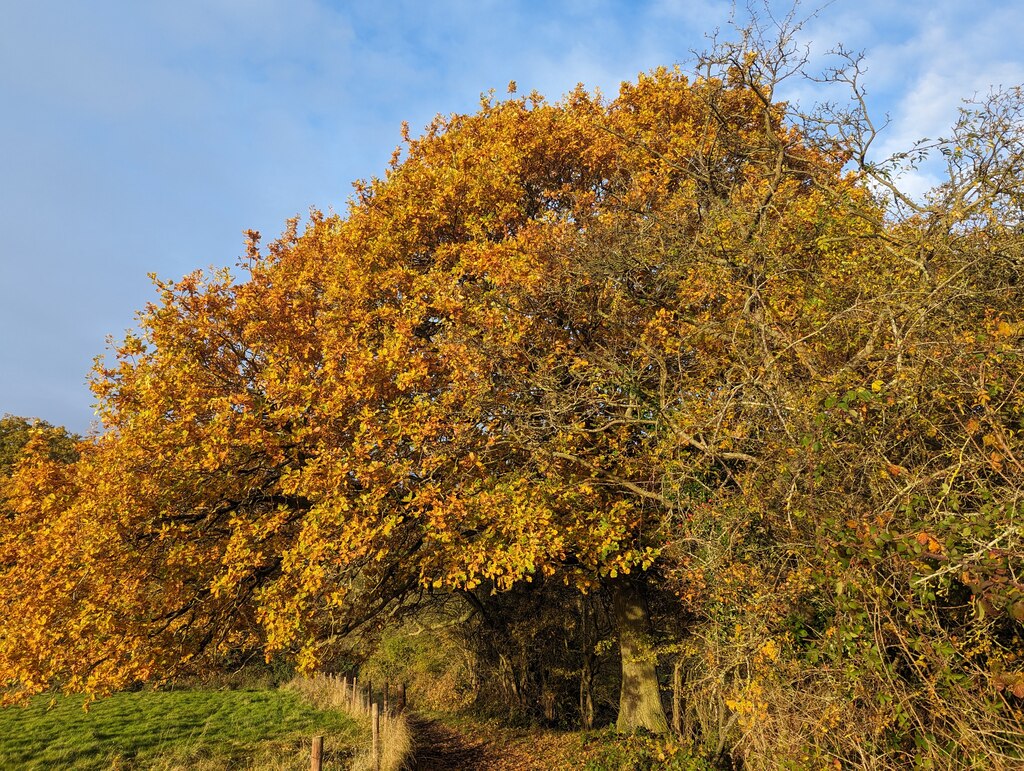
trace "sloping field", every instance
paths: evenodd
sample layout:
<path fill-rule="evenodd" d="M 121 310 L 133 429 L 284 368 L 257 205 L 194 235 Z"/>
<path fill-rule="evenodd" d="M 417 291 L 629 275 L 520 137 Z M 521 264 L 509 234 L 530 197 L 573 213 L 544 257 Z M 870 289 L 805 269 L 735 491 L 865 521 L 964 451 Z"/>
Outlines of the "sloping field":
<path fill-rule="evenodd" d="M 311 735 L 324 734 L 327 768 L 350 754 L 358 729 L 352 720 L 341 713 L 315 710 L 293 692 L 274 690 L 148 691 L 118 694 L 94 702 L 84 711 L 82 697 L 39 697 L 24 708 L 14 707 L 0 710 L 0 769 L 130 769 L 221 769 L 225 768 L 272 769 L 308 768 Z"/>

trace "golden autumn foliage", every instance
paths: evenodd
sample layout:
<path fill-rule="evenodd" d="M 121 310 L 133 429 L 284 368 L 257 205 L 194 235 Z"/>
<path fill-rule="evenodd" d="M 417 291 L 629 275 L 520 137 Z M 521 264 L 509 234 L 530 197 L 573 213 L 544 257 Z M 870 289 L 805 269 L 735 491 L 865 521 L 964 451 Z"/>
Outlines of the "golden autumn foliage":
<path fill-rule="evenodd" d="M 719 755 L 730 746 L 756 768 L 788 741 L 817 760 L 875 752 L 896 767 L 908 757 L 907 725 L 978 752 L 1015 752 L 1011 728 L 1020 721 L 1021 612 L 1022 356 L 1019 136 L 1012 134 L 1014 94 L 964 115 L 951 156 L 951 181 L 922 206 L 902 196 L 881 169 L 859 158 L 857 113 L 836 132 L 808 117 L 801 126 L 772 92 L 785 61 L 726 47 L 691 78 L 664 68 L 641 76 L 610 101 L 578 89 L 552 105 L 536 95 L 483 101 L 477 114 L 438 117 L 419 138 L 408 137 L 383 177 L 360 184 L 345 216 L 313 213 L 301 233 L 297 220 L 263 253 L 253 233 L 240 278 L 220 271 L 157 284 L 159 296 L 93 377 L 104 430 L 79 444 L 74 464 L 29 452 L 4 488 L 10 514 L 0 544 L 0 671 L 8 700 L 55 687 L 98 692 L 197 671 L 255 655 L 293 657 L 307 671 L 329 661 L 344 636 L 429 591 L 484 598 L 537 580 L 585 593 L 612 591 L 622 652 L 624 727 L 666 728 L 640 592 L 655 586 L 686 612 L 667 648 L 692 669 L 691 687 L 718 713 L 697 715 L 699 739 Z M 992 735 L 932 710 L 936 699 L 967 699 L 973 682 L 1002 722 Z M 826 740 L 839 723 L 846 696 L 875 734 Z M 855 683 L 899 679 L 882 704 Z M 788 699 L 798 687 L 814 696 L 796 710 Z"/>
<path fill-rule="evenodd" d="M 838 228 L 832 197 L 811 185 L 817 173 L 840 185 L 838 164 L 816 154 L 743 84 L 659 70 L 629 85 L 609 104 L 579 89 L 554 106 L 534 96 L 484 104 L 476 115 L 440 118 L 407 146 L 383 179 L 361 186 L 346 218 L 315 214 L 301 235 L 296 224 L 263 256 L 252 243 L 243 282 L 223 273 L 158 283 L 160 296 L 94 379 L 105 432 L 84 445 L 75 468 L 25 467 L 14 484 L 20 520 L 33 523 L 6 564 L 54 564 L 4 599 L 6 615 L 26 621 L 4 636 L 9 679 L 30 692 L 60 678 L 69 687 L 116 687 L 232 650 L 297 651 L 303 666 L 315 666 L 323 641 L 418 586 L 472 589 L 484 582 L 504 589 L 533 575 L 560 575 L 584 588 L 603 577 L 650 567 L 658 552 L 662 514 L 675 506 L 653 481 L 678 452 L 698 448 L 712 465 L 740 455 L 718 448 L 720 437 L 675 441 L 703 417 L 678 403 L 680 393 L 715 393 L 729 365 L 723 341 L 730 316 L 740 319 L 744 297 L 726 284 L 729 270 L 747 270 L 754 235 L 813 253 L 820 234 Z M 758 214 L 756 202 L 792 214 L 784 225 Z"/>

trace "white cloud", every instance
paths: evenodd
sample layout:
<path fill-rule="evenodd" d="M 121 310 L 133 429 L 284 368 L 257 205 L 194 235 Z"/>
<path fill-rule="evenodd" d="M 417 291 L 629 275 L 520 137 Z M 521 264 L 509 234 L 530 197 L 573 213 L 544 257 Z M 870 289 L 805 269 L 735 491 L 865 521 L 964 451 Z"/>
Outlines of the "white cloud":
<path fill-rule="evenodd" d="M 79 415 L 89 415 L 82 379 L 105 334 L 130 326 L 134 310 L 151 298 L 143 275 L 150 269 L 169 277 L 209 263 L 230 263 L 240 249 L 240 230 L 252 226 L 274 235 L 285 218 L 312 205 L 341 207 L 353 178 L 380 173 L 397 139 L 401 119 L 421 127 L 437 112 L 474 110 L 479 93 L 493 87 L 501 95 L 509 79 L 556 99 L 580 81 L 614 96 L 621 81 L 657 65 L 685 62 L 717 26 L 728 35 L 731 0 L 572 0 L 566 3 L 454 0 L 351 3 L 338 0 L 183 0 L 171 3 L 33 1 L 5 6 L 0 36 L 0 144 L 0 227 L 6 235 L 0 277 L 4 285 L 46 291 L 49 310 L 25 326 L 28 301 L 0 304 L 0 354 L 22 388 L 0 381 L 0 411 L 15 410 L 85 427 L 66 399 L 45 394 L 78 392 Z M 961 100 L 994 84 L 1024 82 L 1024 59 L 1017 40 L 1024 25 L 1024 5 L 993 0 L 902 0 L 837 0 L 808 23 L 803 33 L 818 55 L 839 41 L 867 52 L 869 95 L 878 112 L 893 115 L 878 151 L 904 150 L 915 138 L 946 132 Z M 821 97 L 817 86 L 793 83 L 791 93 L 805 102 Z M 920 190 L 936 178 L 928 168 L 909 182 Z M 770 0 L 774 14 L 785 14 L 789 0 Z"/>

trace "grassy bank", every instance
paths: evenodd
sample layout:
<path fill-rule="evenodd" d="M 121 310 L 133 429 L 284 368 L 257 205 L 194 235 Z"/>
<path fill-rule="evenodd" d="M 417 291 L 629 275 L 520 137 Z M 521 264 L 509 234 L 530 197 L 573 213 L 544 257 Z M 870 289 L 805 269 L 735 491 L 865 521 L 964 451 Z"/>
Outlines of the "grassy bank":
<path fill-rule="evenodd" d="M 72 768 L 76 769 L 141 768 L 170 769 L 187 768 L 191 771 L 226 768 L 271 769 L 308 768 L 310 737 L 316 732 L 324 735 L 328 763 L 349 757 L 360 730 L 355 721 L 341 713 L 316 709 L 294 692 L 273 690 L 247 691 L 188 691 L 122 693 L 94 702 L 85 712 L 82 697 L 37 698 L 26 707 L 0 710 L 0 768 L 39 769 Z"/>

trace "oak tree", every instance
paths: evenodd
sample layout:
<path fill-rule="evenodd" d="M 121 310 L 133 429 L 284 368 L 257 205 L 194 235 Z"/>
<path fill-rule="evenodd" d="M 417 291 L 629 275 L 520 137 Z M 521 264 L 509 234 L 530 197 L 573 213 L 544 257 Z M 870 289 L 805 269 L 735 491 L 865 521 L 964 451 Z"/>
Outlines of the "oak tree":
<path fill-rule="evenodd" d="M 835 554 L 839 530 L 860 539 L 898 504 L 929 500 L 929 518 L 900 526 L 945 563 L 898 563 L 896 571 L 919 586 L 964 573 L 979 606 L 1011 614 L 1018 597 L 1011 556 L 981 549 L 1018 536 L 1005 525 L 1017 464 L 1019 205 L 1016 145 L 1007 127 L 995 130 L 1011 149 L 965 122 L 951 160 L 955 174 L 928 209 L 888 189 L 889 178 L 861 152 L 870 130 L 856 112 L 843 119 L 797 115 L 775 95 L 779 82 L 797 69 L 789 48 L 721 47 L 690 76 L 663 68 L 641 76 L 609 101 L 579 88 L 554 105 L 537 96 L 485 97 L 475 114 L 438 117 L 418 139 L 408 135 L 383 177 L 360 184 L 344 216 L 314 213 L 301 233 L 297 220 L 263 253 L 253 233 L 239 279 L 225 271 L 157 283 L 159 296 L 93 377 L 104 431 L 80 444 L 74 465 L 29 453 L 5 487 L 12 516 L 0 548 L 0 612 L 11 621 L 0 635 L 0 672 L 12 698 L 52 687 L 98 691 L 199 670 L 254 655 L 292 657 L 307 670 L 328 661 L 339 641 L 361 625 L 400 611 L 425 591 L 488 595 L 537 579 L 611 593 L 623 668 L 618 727 L 666 731 L 645 594 L 654 576 L 710 620 L 730 588 L 778 574 L 800 602 L 806 597 L 805 554 Z M 952 549 L 964 503 L 991 514 Z M 728 545 L 708 558 L 709 531 Z"/>

